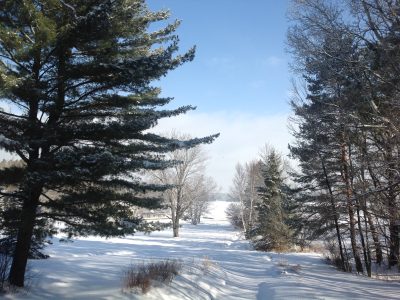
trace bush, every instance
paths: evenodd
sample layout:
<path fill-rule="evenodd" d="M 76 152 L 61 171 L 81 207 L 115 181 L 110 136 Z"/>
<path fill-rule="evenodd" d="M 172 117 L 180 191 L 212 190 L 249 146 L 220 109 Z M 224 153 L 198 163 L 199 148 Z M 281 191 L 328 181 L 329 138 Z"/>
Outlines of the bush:
<path fill-rule="evenodd" d="M 243 229 L 243 224 L 241 216 L 241 212 L 240 205 L 237 203 L 230 203 L 225 212 L 229 221 L 234 227 L 239 229 Z"/>
<path fill-rule="evenodd" d="M 269 235 L 269 234 L 265 236 L 259 235 L 252 238 L 252 241 L 254 249 L 260 251 L 268 251 L 285 252 L 289 251 L 292 245 L 288 236 L 282 235 L 281 236 L 277 235 Z"/>
<path fill-rule="evenodd" d="M 154 281 L 170 284 L 175 276 L 177 276 L 182 268 L 182 264 L 180 261 L 167 259 L 163 261 L 147 263 L 143 263 L 137 266 L 131 265 L 124 275 L 123 282 L 124 288 L 131 289 L 140 289 L 143 294 L 147 293 L 150 289 Z"/>
<path fill-rule="evenodd" d="M 339 252 L 337 242 L 329 239 L 325 241 L 325 247 L 328 253 L 326 255 L 325 259 L 326 263 L 334 266 L 339 270 L 347 272 L 352 272 L 352 266 L 350 262 L 349 261 L 348 253 L 345 253 L 345 260 L 343 263 Z"/>
<path fill-rule="evenodd" d="M 202 270 L 203 274 L 205 274 L 209 272 L 211 268 L 215 267 L 217 265 L 207 256 L 203 256 L 203 258 L 200 265 L 200 269 Z"/>
<path fill-rule="evenodd" d="M 299 264 L 290 264 L 289 265 L 288 260 L 282 258 L 278 261 L 277 266 L 283 269 L 282 272 L 282 274 L 293 273 L 299 274 L 302 269 L 302 266 Z"/>

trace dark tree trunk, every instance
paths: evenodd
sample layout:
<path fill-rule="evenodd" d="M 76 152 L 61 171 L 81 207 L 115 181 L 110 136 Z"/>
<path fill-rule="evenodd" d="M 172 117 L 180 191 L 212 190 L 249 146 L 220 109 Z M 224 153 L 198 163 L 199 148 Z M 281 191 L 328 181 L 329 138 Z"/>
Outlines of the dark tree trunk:
<path fill-rule="evenodd" d="M 18 229 L 17 240 L 12 263 L 9 276 L 9 280 L 10 284 L 20 287 L 24 287 L 25 272 L 27 264 L 32 237 L 36 216 L 36 211 L 39 201 L 41 190 L 41 189 L 34 190 L 29 193 L 29 198 L 24 200 L 24 201 L 20 217 L 21 217 L 20 224 Z"/>
<path fill-rule="evenodd" d="M 30 188 L 25 189 L 26 192 L 21 211 L 17 236 L 17 239 L 9 275 L 9 283 L 16 286 L 20 287 L 24 286 L 25 273 L 29 254 L 36 217 L 36 212 L 39 202 L 39 198 L 42 191 L 42 185 L 38 184 L 34 187 L 32 182 L 25 182 L 25 185 Z M 29 102 L 29 112 L 28 114 L 29 126 L 26 131 L 26 135 L 33 139 L 33 140 L 41 138 L 41 131 L 38 127 L 37 117 L 39 109 L 39 98 L 33 92 L 33 95 Z M 40 88 L 39 72 L 40 74 L 41 49 L 37 49 L 34 58 L 32 72 L 36 87 Z M 28 168 L 29 170 L 32 166 L 32 162 L 39 158 L 39 148 L 35 144 L 30 144 Z M 34 168 L 29 171 L 35 171 Z M 42 149 L 42 152 L 47 150 Z"/>
<path fill-rule="evenodd" d="M 362 225 L 360 213 L 360 209 L 358 207 L 357 209 L 357 217 L 359 233 L 361 243 L 363 250 L 363 254 L 368 277 L 370 277 L 372 276 L 371 271 L 371 259 L 370 250 L 368 245 L 365 241 L 363 232 L 362 227 Z"/>
<path fill-rule="evenodd" d="M 356 241 L 356 235 L 355 220 L 354 211 L 351 205 L 348 205 L 349 220 L 350 226 L 350 237 L 353 254 L 355 260 L 357 273 L 358 272 L 363 274 L 363 268 Z"/>
<path fill-rule="evenodd" d="M 363 162 L 359 166 L 359 170 L 362 181 L 362 198 L 357 194 L 354 200 L 356 205 L 358 231 L 363 252 L 364 262 L 368 277 L 372 277 L 371 270 L 371 255 L 369 246 L 368 241 L 368 234 L 367 230 L 369 229 L 365 225 L 365 230 L 366 234 L 364 238 L 361 218 L 360 207 L 364 206 L 365 202 L 364 196 L 365 194 L 365 188 L 364 183 L 365 185 L 364 169 Z M 354 185 L 354 176 L 356 172 L 354 169 L 352 158 L 352 149 L 350 145 L 348 147 L 348 158 L 350 169 L 349 173 L 351 190 L 353 195 L 355 195 L 354 190 L 355 192 Z M 367 226 L 367 221 L 363 223 Z M 365 214 L 364 217 L 365 220 Z"/>
<path fill-rule="evenodd" d="M 397 265 L 399 262 L 399 250 L 400 246 L 399 235 L 399 225 L 396 224 L 400 221 L 396 220 L 392 220 L 394 219 L 390 220 L 389 229 L 390 236 L 389 255 L 389 266 L 391 267 Z"/>
<path fill-rule="evenodd" d="M 347 263 L 345 263 L 345 261 L 342 244 L 342 240 L 339 226 L 338 217 L 338 213 L 334 202 L 333 193 L 324 161 L 321 155 L 319 153 L 319 157 L 321 161 L 322 166 L 326 184 L 330 195 L 330 202 L 335 225 L 336 233 L 338 241 L 339 249 L 341 260 L 341 267 L 343 271 L 348 271 L 346 265 L 347 267 Z"/>
<path fill-rule="evenodd" d="M 398 265 L 399 261 L 400 240 L 399 233 L 399 225 L 400 219 L 399 221 L 398 214 L 399 216 L 396 200 L 396 195 L 394 190 L 393 181 L 394 176 L 392 169 L 387 173 L 389 173 L 389 178 L 388 185 L 389 183 L 388 198 L 389 222 L 389 232 L 390 236 L 389 241 L 389 255 L 388 262 L 390 267 Z"/>
<path fill-rule="evenodd" d="M 383 259 L 383 255 L 381 243 L 380 244 L 378 233 L 375 225 L 369 212 L 365 207 L 363 211 L 368 223 L 370 230 L 371 235 L 374 243 L 376 259 L 376 263 L 380 265 L 382 263 Z"/>
<path fill-rule="evenodd" d="M 395 158 L 393 155 L 393 148 L 391 144 L 391 138 L 387 136 L 386 141 L 386 161 L 388 165 L 387 172 L 388 185 L 387 200 L 387 204 L 389 215 L 389 231 L 390 235 L 389 242 L 389 255 L 388 262 L 390 267 L 397 265 L 399 262 L 400 238 L 399 235 L 399 213 L 396 201 L 396 193 L 395 189 L 396 175 L 397 166 L 396 165 Z"/>
<path fill-rule="evenodd" d="M 342 175 L 345 186 L 345 190 L 347 202 L 347 208 L 349 217 L 350 233 L 350 237 L 353 254 L 355 260 L 357 273 L 363 273 L 363 267 L 359 253 L 356 240 L 356 223 L 353 204 L 352 195 L 351 185 L 349 173 L 349 164 L 347 150 L 347 146 L 344 142 L 341 146 Z"/>
<path fill-rule="evenodd" d="M 383 259 L 383 253 L 381 244 L 379 240 L 379 236 L 375 225 L 371 215 L 367 207 L 367 204 L 365 203 L 363 211 L 364 211 L 364 215 L 366 216 L 370 230 L 374 243 L 376 259 L 376 263 L 380 265 L 382 263 Z M 376 189 L 381 186 L 378 180 L 373 172 L 368 160 L 368 158 L 366 161 L 369 175 L 371 176 L 374 187 Z M 378 201 L 376 198 L 376 202 L 378 203 Z"/>

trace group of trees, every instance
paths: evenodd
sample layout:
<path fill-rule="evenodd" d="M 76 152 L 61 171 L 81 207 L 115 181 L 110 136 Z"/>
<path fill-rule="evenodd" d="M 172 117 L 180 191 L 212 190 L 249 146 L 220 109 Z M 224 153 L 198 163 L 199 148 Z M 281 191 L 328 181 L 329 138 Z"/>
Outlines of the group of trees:
<path fill-rule="evenodd" d="M 287 165 L 280 154 L 273 147 L 265 147 L 261 154 L 259 159 L 245 164 L 244 166 L 239 163 L 236 166 L 236 171 L 233 180 L 233 184 L 230 193 L 230 197 L 234 202 L 230 204 L 226 212 L 232 224 L 237 227 L 243 229 L 246 238 L 252 240 L 256 249 L 265 250 L 283 250 L 289 248 L 292 241 L 292 236 L 290 226 L 289 206 L 290 200 L 290 193 L 287 183 Z"/>
<path fill-rule="evenodd" d="M 173 231 L 173 237 L 179 237 L 180 220 L 185 218 L 189 219 L 193 225 L 197 225 L 200 221 L 201 216 L 207 211 L 208 204 L 216 191 L 217 185 L 211 177 L 207 177 L 205 173 L 205 163 L 207 158 L 201 144 L 191 148 L 175 150 L 166 155 L 172 161 L 179 161 L 179 163 L 170 168 L 160 170 L 156 170 L 148 174 L 152 182 L 172 187 L 160 193 L 164 201 L 165 205 L 169 208 Z M 170 134 L 170 138 L 181 139 L 185 140 L 190 137 L 178 134 L 174 132 Z"/>
<path fill-rule="evenodd" d="M 287 44 L 294 58 L 293 68 L 300 76 L 294 87 L 292 104 L 294 115 L 291 121 L 295 142 L 290 145 L 290 154 L 299 164 L 296 172 L 282 172 L 282 160 L 273 150 L 259 160 L 244 165 L 237 165 L 231 195 L 238 202 L 230 206 L 227 212 L 233 224 L 242 228 L 246 236 L 255 242 L 255 246 L 261 249 L 280 249 L 291 242 L 303 246 L 313 240 L 323 237 L 334 245 L 333 250 L 338 267 L 350 271 L 354 266 L 356 271 L 371 276 L 373 263 L 399 267 L 400 243 L 400 77 L 400 3 L 395 0 L 292 0 Z M 290 175 L 290 189 L 287 184 L 286 175 Z"/>
<path fill-rule="evenodd" d="M 189 106 L 171 110 L 160 109 L 172 99 L 159 97 L 160 90 L 150 84 L 182 64 L 194 58 L 194 48 L 178 56 L 178 37 L 173 34 L 180 22 L 175 22 L 151 32 L 147 29 L 152 23 L 168 19 L 167 11 L 150 12 L 142 0 L 111 0 L 69 1 L 37 0 L 33 1 L 3 0 L 0 4 L 0 101 L 10 109 L 0 111 L 0 148 L 18 157 L 24 163 L 0 169 L 1 225 L 1 234 L 10 235 L 15 241 L 9 283 L 23 287 L 25 270 L 30 249 L 33 244 L 41 244 L 46 236 L 58 229 L 51 226 L 53 221 L 62 221 L 66 225 L 63 229 L 69 236 L 91 234 L 99 234 L 105 236 L 122 235 L 133 230 L 142 220 L 134 219 L 129 208 L 133 206 L 160 207 L 160 200 L 148 192 L 162 191 L 169 187 L 162 184 L 147 184 L 142 181 L 138 171 L 163 169 L 177 165 L 178 161 L 165 158 L 164 154 L 175 150 L 192 148 L 200 144 L 212 142 L 216 136 L 183 141 L 150 133 L 146 130 L 156 125 L 158 119 L 183 113 L 193 108 Z"/>
<path fill-rule="evenodd" d="M 371 274 L 372 263 L 385 264 L 389 267 L 399 265 L 400 231 L 399 197 L 400 189 L 400 63 L 400 3 L 395 0 L 350 0 L 346 1 L 320 0 L 294 0 L 292 4 L 291 19 L 292 23 L 288 33 L 288 42 L 295 61 L 293 67 L 302 78 L 296 89 L 296 94 L 292 102 L 294 112 L 293 125 L 296 142 L 290 146 L 291 155 L 298 160 L 301 171 L 295 179 L 300 189 L 295 195 L 298 206 L 297 217 L 302 220 L 298 229 L 310 239 L 330 235 L 334 238 L 340 267 L 345 270 L 350 268 L 350 261 L 354 261 L 357 272 Z"/>

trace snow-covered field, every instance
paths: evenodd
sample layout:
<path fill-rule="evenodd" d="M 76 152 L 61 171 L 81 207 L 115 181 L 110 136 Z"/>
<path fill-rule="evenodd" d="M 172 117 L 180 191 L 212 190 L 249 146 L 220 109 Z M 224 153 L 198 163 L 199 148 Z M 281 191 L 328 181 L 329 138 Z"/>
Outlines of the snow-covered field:
<path fill-rule="evenodd" d="M 196 226 L 185 224 L 181 230 L 181 237 L 173 239 L 171 231 L 155 232 L 149 236 L 140 234 L 122 239 L 104 239 L 93 237 L 76 240 L 72 243 L 60 243 L 56 238 L 53 245 L 46 249 L 51 256 L 49 260 L 30 261 L 29 273 L 29 290 L 6 295 L 5 299 L 187 299 L 326 299 L 400 299 L 400 283 L 380 281 L 337 271 L 323 262 L 322 257 L 316 254 L 296 253 L 285 254 L 256 252 L 249 245 L 229 224 L 224 213 L 227 203 L 217 201 L 212 204 L 209 217 L 203 220 L 203 224 Z M 181 275 L 177 276 L 170 286 L 159 285 L 145 295 L 136 294 L 122 289 L 122 278 L 124 270 L 132 264 L 145 261 L 155 261 L 163 258 L 176 258 L 182 260 L 184 265 Z"/>

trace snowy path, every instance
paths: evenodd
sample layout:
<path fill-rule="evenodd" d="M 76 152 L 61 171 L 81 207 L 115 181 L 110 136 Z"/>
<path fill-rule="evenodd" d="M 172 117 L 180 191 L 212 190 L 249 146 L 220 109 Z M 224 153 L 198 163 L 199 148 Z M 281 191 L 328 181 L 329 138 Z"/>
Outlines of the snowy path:
<path fill-rule="evenodd" d="M 171 231 L 153 233 L 149 236 L 139 235 L 122 239 L 111 239 L 89 238 L 77 240 L 73 243 L 56 243 L 47 249 L 51 259 L 31 262 L 30 290 L 6 296 L 6 299 L 170 299 L 255 299 L 259 300 L 282 299 L 400 299 L 400 283 L 379 281 L 340 272 L 323 263 L 320 256 L 313 254 L 285 254 L 256 252 L 250 249 L 248 242 L 239 238 L 238 232 L 234 231 L 227 221 L 224 214 L 226 202 L 217 202 L 213 204 L 209 220 L 204 218 L 203 224 L 197 226 L 183 225 L 180 238 L 171 238 Z M 186 266 L 181 275 L 176 278 L 170 286 L 160 286 L 143 295 L 123 292 L 121 288 L 122 270 L 132 263 L 159 258 L 181 258 Z"/>

